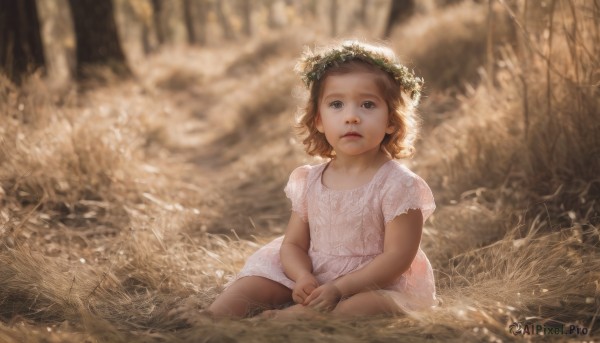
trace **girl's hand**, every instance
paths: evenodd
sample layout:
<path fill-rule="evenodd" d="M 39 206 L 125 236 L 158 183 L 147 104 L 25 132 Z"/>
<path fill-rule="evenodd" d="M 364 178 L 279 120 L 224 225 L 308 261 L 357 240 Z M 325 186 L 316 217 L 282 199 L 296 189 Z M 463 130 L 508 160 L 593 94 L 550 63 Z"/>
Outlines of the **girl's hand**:
<path fill-rule="evenodd" d="M 303 304 L 308 296 L 319 286 L 318 282 L 314 276 L 310 273 L 304 274 L 296 280 L 296 283 L 292 291 L 292 298 L 295 303 L 299 304 Z"/>
<path fill-rule="evenodd" d="M 316 310 L 328 312 L 333 310 L 337 305 L 341 299 L 342 295 L 341 291 L 331 281 L 315 289 L 305 300 L 304 304 Z"/>

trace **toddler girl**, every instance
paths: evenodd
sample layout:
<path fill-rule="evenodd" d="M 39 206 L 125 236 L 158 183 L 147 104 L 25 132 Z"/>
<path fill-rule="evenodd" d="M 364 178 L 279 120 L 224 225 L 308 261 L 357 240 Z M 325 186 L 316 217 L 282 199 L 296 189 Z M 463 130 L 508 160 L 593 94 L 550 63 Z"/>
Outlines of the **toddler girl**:
<path fill-rule="evenodd" d="M 418 176 L 393 159 L 412 156 L 416 127 L 415 107 L 418 102 L 422 81 L 400 64 L 390 48 L 353 41 L 347 41 L 335 46 L 304 53 L 296 68 L 310 91 L 310 97 L 299 121 L 299 128 L 305 135 L 304 143 L 307 153 L 328 158 L 328 163 L 301 166 L 291 173 L 285 192 L 292 204 L 292 213 L 284 236 L 274 240 L 250 256 L 242 270 L 210 307 L 209 312 L 216 316 L 246 317 L 266 309 L 283 311 L 269 311 L 270 315 L 327 312 L 343 315 L 391 314 L 426 309 L 436 303 L 434 280 L 431 265 L 420 247 L 423 223 L 436 208 L 429 186 Z"/>

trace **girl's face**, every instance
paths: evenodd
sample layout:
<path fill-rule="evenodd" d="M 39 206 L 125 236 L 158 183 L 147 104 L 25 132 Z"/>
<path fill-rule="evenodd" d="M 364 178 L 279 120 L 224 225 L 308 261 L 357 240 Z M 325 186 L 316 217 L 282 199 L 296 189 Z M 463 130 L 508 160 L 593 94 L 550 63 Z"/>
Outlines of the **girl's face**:
<path fill-rule="evenodd" d="M 376 82 L 378 76 L 370 72 L 363 71 L 327 76 L 322 85 L 322 94 L 319 100 L 316 127 L 319 132 L 324 133 L 328 142 L 333 148 L 337 156 L 357 156 L 367 153 L 373 153 L 378 151 L 386 133 L 390 134 L 394 132 L 394 127 L 390 125 L 388 117 L 389 109 L 382 93 Z"/>

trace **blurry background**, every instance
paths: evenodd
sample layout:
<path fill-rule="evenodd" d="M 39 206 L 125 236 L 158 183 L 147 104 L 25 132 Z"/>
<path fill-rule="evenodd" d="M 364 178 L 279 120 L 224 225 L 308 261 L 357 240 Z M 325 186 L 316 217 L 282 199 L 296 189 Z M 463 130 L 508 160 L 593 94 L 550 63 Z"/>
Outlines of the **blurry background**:
<path fill-rule="evenodd" d="M 311 341 L 482 340 L 509 340 L 515 337 L 508 327 L 515 322 L 580 328 L 578 339 L 596 338 L 600 291 L 599 215 L 600 211 L 600 125 L 599 110 L 600 2 L 568 0 L 413 1 L 387 0 L 322 1 L 194 0 L 0 0 L 0 341 L 271 341 L 294 340 Z M 412 316 L 355 321 L 287 322 L 249 321 L 206 323 L 195 317 L 196 310 L 209 304 L 252 252 L 267 241 L 283 233 L 290 209 L 282 190 L 291 171 L 300 164 L 321 162 L 306 155 L 291 126 L 307 94 L 292 69 L 303 47 L 315 47 L 340 38 L 355 38 L 387 42 L 426 85 L 420 108 L 422 128 L 415 157 L 404 162 L 431 184 L 438 208 L 424 228 L 422 247 L 433 264 L 441 305 L 433 311 Z"/>

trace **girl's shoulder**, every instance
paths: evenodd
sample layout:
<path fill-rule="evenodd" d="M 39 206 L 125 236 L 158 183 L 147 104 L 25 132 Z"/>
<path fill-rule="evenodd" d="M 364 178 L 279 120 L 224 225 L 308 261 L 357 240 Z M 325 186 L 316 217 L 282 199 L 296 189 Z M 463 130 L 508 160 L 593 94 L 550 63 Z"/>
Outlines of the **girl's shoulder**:
<path fill-rule="evenodd" d="M 317 164 L 307 164 L 297 167 L 292 172 L 290 175 L 290 178 L 297 179 L 307 179 L 311 178 L 311 176 L 320 174 L 327 165 L 327 162 Z"/>
<path fill-rule="evenodd" d="M 431 190 L 427 183 L 418 175 L 407 167 L 398 161 L 394 160 L 387 163 L 389 164 L 382 184 L 378 187 L 381 198 L 384 216 L 386 223 L 398 215 L 405 212 L 409 209 L 421 209 L 423 216 L 423 220 L 427 219 L 435 209 L 435 201 Z"/>
<path fill-rule="evenodd" d="M 318 178 L 327 164 L 327 162 L 322 163 L 314 165 L 305 164 L 294 169 L 291 173 L 289 177 L 290 181 L 306 183 L 310 183 Z"/>
<path fill-rule="evenodd" d="M 392 160 L 386 163 L 386 172 L 382 173 L 380 189 L 385 190 L 410 187 L 416 187 L 429 189 L 429 187 L 425 181 L 421 177 L 399 161 L 395 160 Z"/>
<path fill-rule="evenodd" d="M 389 165 L 388 171 L 385 175 L 387 179 L 392 181 L 395 180 L 400 180 L 404 179 L 408 180 L 421 179 L 421 177 L 411 170 L 408 167 L 397 160 L 390 160 L 385 164 Z"/>

